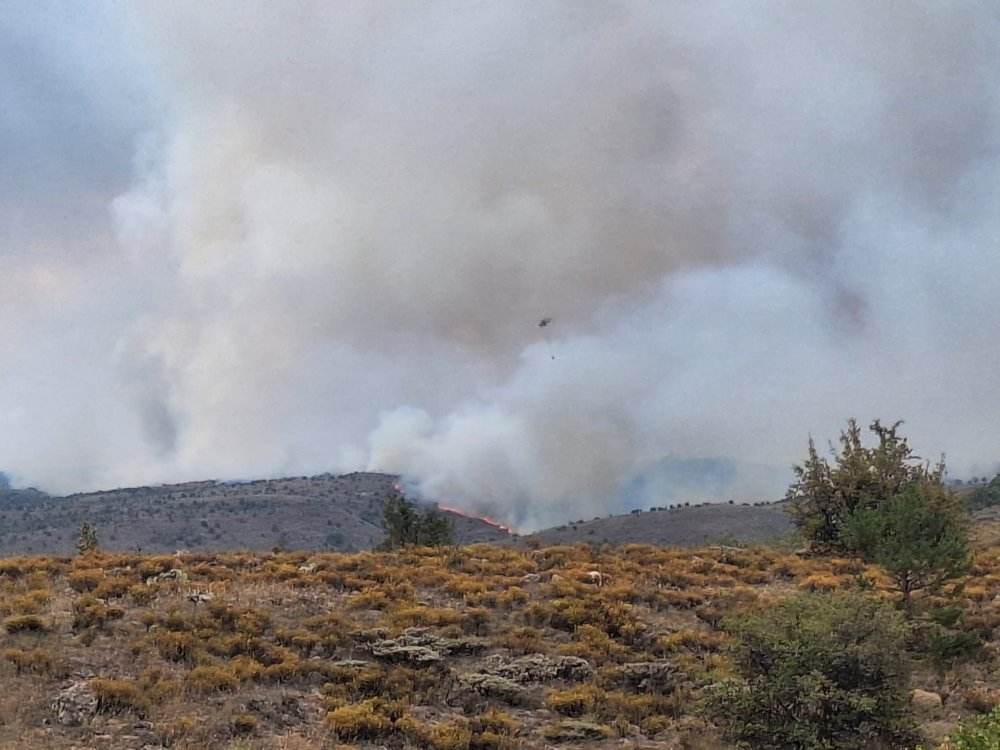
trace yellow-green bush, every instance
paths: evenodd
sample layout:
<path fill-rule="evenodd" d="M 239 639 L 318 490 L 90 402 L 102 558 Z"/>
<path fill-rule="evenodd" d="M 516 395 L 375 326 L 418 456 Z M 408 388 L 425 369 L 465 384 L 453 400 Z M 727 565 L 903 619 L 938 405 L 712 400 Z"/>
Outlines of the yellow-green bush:
<path fill-rule="evenodd" d="M 53 676 L 60 677 L 65 675 L 68 671 L 64 662 L 49 651 L 40 649 L 26 650 L 15 648 L 10 648 L 3 651 L 3 657 L 14 665 L 17 675 L 26 672 L 47 676 Z"/>
<path fill-rule="evenodd" d="M 187 688 L 196 693 L 201 694 L 235 690 L 239 683 L 239 679 L 230 666 L 222 666 L 204 665 L 193 668 L 185 677 L 184 682 Z"/>
<path fill-rule="evenodd" d="M 145 716 L 150 707 L 149 700 L 141 686 L 136 681 L 128 680 L 94 679 L 89 683 L 97 699 L 97 712 L 115 714 L 130 711 L 141 717 Z"/>
<path fill-rule="evenodd" d="M 24 632 L 47 633 L 53 628 L 50 620 L 37 614 L 13 615 L 3 620 L 3 626 L 8 633 L 19 633 Z"/>
<path fill-rule="evenodd" d="M 79 593 L 91 591 L 97 587 L 105 578 L 106 574 L 104 570 L 99 568 L 90 568 L 86 569 L 72 571 L 68 576 L 68 583 L 73 590 Z"/>
<path fill-rule="evenodd" d="M 395 723 L 405 715 L 405 710 L 397 704 L 392 704 L 380 699 L 369 699 L 356 704 L 343 706 L 327 713 L 326 722 L 340 741 L 379 742 L 393 733 Z"/>

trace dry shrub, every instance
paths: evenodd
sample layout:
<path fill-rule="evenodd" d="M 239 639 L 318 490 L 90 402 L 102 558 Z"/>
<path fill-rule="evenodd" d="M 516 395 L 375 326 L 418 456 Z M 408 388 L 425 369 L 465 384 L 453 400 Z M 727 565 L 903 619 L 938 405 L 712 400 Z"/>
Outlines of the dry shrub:
<path fill-rule="evenodd" d="M 53 592 L 47 588 L 43 588 L 30 591 L 23 595 L 16 597 L 11 603 L 11 611 L 21 614 L 38 614 L 42 612 L 52 600 L 54 596 Z"/>
<path fill-rule="evenodd" d="M 265 667 L 259 679 L 266 682 L 285 684 L 292 682 L 297 678 L 309 673 L 308 664 L 294 655 L 279 662 Z"/>
<path fill-rule="evenodd" d="M 545 726 L 542 731 L 542 737 L 549 742 L 556 743 L 569 743 L 604 740 L 611 736 L 612 732 L 611 728 L 606 725 L 569 719 Z"/>
<path fill-rule="evenodd" d="M 640 720 L 639 724 L 641 732 L 648 737 L 653 737 L 670 729 L 673 723 L 670 717 L 658 715 L 647 715 Z"/>
<path fill-rule="evenodd" d="M 348 608 L 356 610 L 385 610 L 389 608 L 391 601 L 387 592 L 380 588 L 373 587 L 368 587 L 351 595 L 348 600 Z"/>
<path fill-rule="evenodd" d="M 989 688 L 985 686 L 979 686 L 967 689 L 962 694 L 962 701 L 965 708 L 977 713 L 984 714 L 988 713 L 1000 703 L 1000 694 L 997 690 Z"/>
<path fill-rule="evenodd" d="M 451 578 L 451 574 L 445 569 L 435 566 L 424 566 L 413 571 L 408 579 L 419 589 L 438 589 L 443 587 Z"/>
<path fill-rule="evenodd" d="M 471 594 L 480 595 L 487 591 L 487 587 L 483 581 L 470 576 L 456 575 L 449 575 L 439 589 L 444 593 L 455 598 L 464 599 Z"/>
<path fill-rule="evenodd" d="M 230 633 L 214 635 L 205 642 L 205 649 L 210 653 L 216 656 L 225 657 L 234 657 L 239 655 L 246 654 L 249 648 L 249 640 L 244 636 Z"/>
<path fill-rule="evenodd" d="M 468 606 L 472 607 L 494 609 L 500 608 L 500 603 L 501 593 L 496 591 L 489 590 L 487 582 L 479 582 L 479 589 L 470 591 L 463 596 L 464 603 Z"/>
<path fill-rule="evenodd" d="M 523 626 L 511 629 L 496 639 L 496 645 L 508 649 L 509 655 L 516 656 L 538 653 L 544 650 L 543 631 L 537 628 L 528 626 Z"/>
<path fill-rule="evenodd" d="M 342 706 L 329 712 L 325 720 L 340 741 L 378 742 L 387 738 L 393 733 L 395 723 L 405 715 L 405 709 L 399 705 L 380 699 L 373 698 L 354 705 Z"/>
<path fill-rule="evenodd" d="M 235 736 L 244 736 L 252 734 L 258 729 L 259 723 L 259 719 L 252 714 L 246 713 L 241 713 L 233 717 L 230 721 L 230 731 Z"/>
<path fill-rule="evenodd" d="M 146 606 L 152 603 L 156 597 L 157 591 L 155 586 L 147 586 L 143 584 L 131 585 L 128 590 L 128 594 L 135 606 Z"/>
<path fill-rule="evenodd" d="M 344 691 L 333 691 L 329 694 L 346 695 L 350 700 L 355 701 L 378 697 L 415 704 L 428 704 L 444 700 L 452 681 L 451 674 L 447 667 L 412 668 L 403 666 L 389 667 L 378 665 L 370 665 L 360 669 L 326 669 L 326 674 L 331 683 L 344 685 Z"/>
<path fill-rule="evenodd" d="M 178 566 L 178 562 L 174 557 L 166 556 L 151 556 L 149 557 L 144 557 L 137 567 L 137 573 L 140 580 L 144 581 L 148 578 L 154 576 L 164 573 Z"/>
<path fill-rule="evenodd" d="M 186 687 L 193 692 L 199 694 L 208 694 L 216 692 L 235 690 L 239 684 L 239 679 L 230 666 L 203 665 L 196 667 L 184 677 L 184 682 Z"/>
<path fill-rule="evenodd" d="M 797 586 L 799 589 L 810 592 L 823 591 L 832 591 L 846 587 L 851 584 L 852 579 L 839 576 L 832 573 L 824 572 L 811 574 L 798 581 Z"/>
<path fill-rule="evenodd" d="M 264 673 L 265 667 L 250 656 L 241 655 L 228 662 L 228 665 L 233 674 L 242 682 L 260 679 Z"/>
<path fill-rule="evenodd" d="M 751 585 L 761 585 L 766 584 L 772 581 L 774 577 L 770 572 L 762 570 L 748 569 L 740 570 L 737 580 L 741 583 Z"/>
<path fill-rule="evenodd" d="M 521 725 L 508 714 L 501 710 L 492 708 L 470 719 L 470 727 L 475 735 L 490 732 L 495 734 L 513 736 L 521 730 Z"/>
<path fill-rule="evenodd" d="M 4 629 L 10 634 L 23 632 L 48 633 L 52 628 L 51 621 L 37 614 L 26 614 L 24 615 L 17 615 L 6 618 L 3 622 Z"/>
<path fill-rule="evenodd" d="M 429 607 L 416 605 L 412 606 L 405 605 L 391 609 L 384 621 L 389 627 L 401 630 L 411 627 L 440 627 L 460 623 L 463 619 L 463 614 L 455 609 Z"/>
<path fill-rule="evenodd" d="M 95 589 L 105 578 L 106 574 L 104 570 L 99 568 L 90 568 L 86 569 L 72 571 L 68 576 L 68 583 L 73 590 L 79 593 L 91 591 Z"/>
<path fill-rule="evenodd" d="M 197 722 L 191 716 L 179 716 L 169 721 L 156 725 L 156 729 L 163 747 L 167 748 L 171 747 L 181 740 L 191 735 L 197 727 Z"/>
<path fill-rule="evenodd" d="M 3 657 L 14 665 L 17 674 L 30 673 L 51 677 L 65 677 L 68 673 L 68 669 L 64 661 L 53 654 L 49 651 L 40 649 L 26 650 L 11 648 L 3 651 Z"/>
<path fill-rule="evenodd" d="M 299 631 L 293 633 L 288 644 L 298 652 L 300 656 L 304 658 L 309 656 L 313 651 L 323 640 L 321 637 L 315 634 L 303 631 Z"/>
<path fill-rule="evenodd" d="M 518 586 L 514 586 L 499 594 L 497 598 L 497 607 L 506 611 L 510 611 L 518 609 L 528 602 L 529 598 L 529 594 Z"/>
<path fill-rule="evenodd" d="M 543 628 L 548 626 L 553 616 L 553 609 L 550 603 L 546 601 L 537 601 L 531 603 L 524 607 L 520 613 L 520 619 L 528 626 L 535 628 Z"/>
<path fill-rule="evenodd" d="M 260 609 L 246 609 L 237 613 L 233 627 L 234 632 L 244 635 L 251 636 L 261 636 L 267 633 L 271 628 L 273 621 L 273 615 L 270 610 Z"/>
<path fill-rule="evenodd" d="M 24 575 L 26 570 L 26 561 L 22 558 L 9 558 L 0 561 L 0 575 L 12 580 L 16 580 Z"/>
<path fill-rule="evenodd" d="M 576 656 L 584 658 L 597 664 L 601 664 L 624 657 L 627 653 L 627 648 L 610 637 L 606 632 L 592 625 L 581 625 L 574 632 L 572 642 L 558 646 L 556 650 L 559 654 Z"/>
<path fill-rule="evenodd" d="M 122 607 L 105 604 L 90 594 L 85 594 L 75 599 L 72 605 L 73 618 L 72 625 L 74 632 L 87 629 L 101 629 L 110 621 L 120 619 L 124 616 L 125 611 Z"/>
<path fill-rule="evenodd" d="M 145 671 L 139 678 L 138 683 L 145 697 L 154 705 L 159 705 L 168 698 L 179 692 L 179 687 L 177 683 L 169 678 L 169 676 L 160 669 L 155 668 Z"/>
<path fill-rule="evenodd" d="M 246 640 L 246 645 L 243 653 L 247 654 L 265 666 L 272 666 L 288 661 L 296 659 L 295 654 L 288 649 L 262 638 L 250 638 Z"/>
<path fill-rule="evenodd" d="M 202 641 L 192 634 L 187 632 L 177 632 L 164 630 L 153 633 L 150 640 L 157 650 L 161 658 L 173 662 L 194 664 L 202 650 Z"/>
<path fill-rule="evenodd" d="M 94 596 L 100 599 L 119 599 L 125 597 L 135 585 L 135 582 L 127 578 L 108 578 L 98 584 L 93 591 Z"/>
<path fill-rule="evenodd" d="M 723 648 L 728 641 L 724 635 L 708 631 L 692 630 L 683 630 L 662 636 L 656 639 L 653 648 L 653 654 L 660 658 L 684 651 L 700 654 L 716 652 Z"/>
<path fill-rule="evenodd" d="M 183 632 L 192 631 L 196 628 L 193 621 L 186 613 L 181 611 L 177 606 L 174 606 L 160 618 L 159 623 L 160 627 L 166 630 L 178 632 Z"/>
<path fill-rule="evenodd" d="M 126 712 L 132 712 L 140 717 L 144 717 L 150 708 L 150 702 L 142 687 L 136 681 L 128 680 L 94 679 L 89 683 L 97 699 L 97 709 L 98 713 L 115 714 Z"/>
<path fill-rule="evenodd" d="M 458 719 L 450 722 L 433 724 L 425 728 L 422 734 L 426 747 L 430 750 L 469 750 L 473 735 L 468 722 L 464 719 Z"/>
<path fill-rule="evenodd" d="M 545 701 L 546 707 L 559 714 L 570 717 L 578 717 L 595 712 L 596 708 L 604 701 L 604 691 L 592 684 L 587 684 L 564 690 L 550 690 Z"/>

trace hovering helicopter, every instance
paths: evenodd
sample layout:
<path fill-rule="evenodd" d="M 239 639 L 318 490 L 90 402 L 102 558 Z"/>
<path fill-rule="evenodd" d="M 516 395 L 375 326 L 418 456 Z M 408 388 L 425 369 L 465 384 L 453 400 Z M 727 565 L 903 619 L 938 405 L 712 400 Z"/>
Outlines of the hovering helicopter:
<path fill-rule="evenodd" d="M 551 324 L 553 319 L 550 317 L 545 317 L 538 323 L 538 327 L 543 328 L 547 328 Z M 555 358 L 554 354 L 552 351 L 552 345 L 550 337 L 546 333 L 546 339 L 550 353 L 550 357 L 553 361 Z"/>

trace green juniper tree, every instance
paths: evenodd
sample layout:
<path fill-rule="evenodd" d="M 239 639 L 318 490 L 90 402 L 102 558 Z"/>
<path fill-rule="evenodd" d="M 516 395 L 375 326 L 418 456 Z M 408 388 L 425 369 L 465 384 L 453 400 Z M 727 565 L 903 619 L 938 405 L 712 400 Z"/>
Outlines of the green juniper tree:
<path fill-rule="evenodd" d="M 898 431 L 900 421 L 887 428 L 877 420 L 868 428 L 878 437 L 874 447 L 864 445 L 858 423 L 851 419 L 841 436 L 839 453 L 831 447 L 832 463 L 817 452 L 814 441 L 809 442 L 809 456 L 802 466 L 794 467 L 797 480 L 788 490 L 789 512 L 813 543 L 832 552 L 855 555 L 884 567 L 896 582 L 906 613 L 913 615 L 913 592 L 934 588 L 965 573 L 970 563 L 967 519 L 961 499 L 947 490 L 942 482 L 945 470 L 943 459 L 933 468 L 919 459 Z"/>
<path fill-rule="evenodd" d="M 962 576 L 971 565 L 966 516 L 960 503 L 939 484 L 924 482 L 914 482 L 876 507 L 857 510 L 846 519 L 842 531 L 842 539 L 849 550 L 883 567 L 893 578 L 900 593 L 905 611 L 913 615 L 912 594 L 923 589 L 936 590 L 943 582 Z"/>
<path fill-rule="evenodd" d="M 790 514 L 809 540 L 820 546 L 837 551 L 845 551 L 843 528 L 849 517 L 856 511 L 876 508 L 914 483 L 941 485 L 945 467 L 943 459 L 933 468 L 914 454 L 907 441 L 898 431 L 901 421 L 886 427 L 877 419 L 868 428 L 877 438 L 877 445 L 869 447 L 864 444 L 860 425 L 852 418 L 839 438 L 840 452 L 831 445 L 830 452 L 833 463 L 819 453 L 813 440 L 809 440 L 808 457 L 802 465 L 792 467 L 797 478 L 786 494 Z"/>
<path fill-rule="evenodd" d="M 880 750 L 913 746 L 918 734 L 910 712 L 908 663 L 904 645 L 910 629 L 900 613 L 873 599 L 847 593 L 816 593 L 790 597 L 775 607 L 724 625 L 735 638 L 732 652 L 736 677 L 710 687 L 707 708 L 720 724 L 726 738 L 742 750 Z"/>
<path fill-rule="evenodd" d="M 379 546 L 379 550 L 392 550 L 408 545 L 431 546 L 438 547 L 452 544 L 453 534 L 453 526 L 450 520 L 434 509 L 427 509 L 421 512 L 397 492 L 388 498 L 383 513 L 382 527 L 386 534 L 386 538 Z"/>
<path fill-rule="evenodd" d="M 78 538 L 75 545 L 80 554 L 84 555 L 98 550 L 99 546 L 99 541 L 95 529 L 89 522 L 85 521 L 81 525 Z"/>

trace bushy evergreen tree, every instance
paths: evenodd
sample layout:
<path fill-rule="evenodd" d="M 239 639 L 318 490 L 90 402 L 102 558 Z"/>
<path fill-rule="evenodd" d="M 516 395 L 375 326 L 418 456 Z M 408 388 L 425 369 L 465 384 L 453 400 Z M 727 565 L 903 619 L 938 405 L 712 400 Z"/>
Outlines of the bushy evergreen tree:
<path fill-rule="evenodd" d="M 909 704 L 908 664 L 904 646 L 909 628 L 899 612 L 873 599 L 846 593 L 817 593 L 788 598 L 775 607 L 725 625 L 735 638 L 732 654 L 737 677 L 711 687 L 707 706 L 722 726 L 725 736 L 739 748 L 779 750 L 869 750 L 911 747 L 917 738 Z"/>
<path fill-rule="evenodd" d="M 912 593 L 924 589 L 934 589 L 944 582 L 963 575 L 971 565 L 966 516 L 960 502 L 939 484 L 928 482 L 914 482 L 876 507 L 856 510 L 844 523 L 842 538 L 848 549 L 881 566 L 892 576 L 903 598 L 903 606 L 909 614 L 912 610 Z"/>
<path fill-rule="evenodd" d="M 788 490 L 789 512 L 810 541 L 837 551 L 846 551 L 846 544 L 842 534 L 846 521 L 857 511 L 876 509 L 914 483 L 940 486 L 945 470 L 943 459 L 933 468 L 913 453 L 906 439 L 897 432 L 901 422 L 885 427 L 876 419 L 868 429 L 877 436 L 878 444 L 873 447 L 864 446 L 860 426 L 853 418 L 841 434 L 839 453 L 832 445 L 830 451 L 833 463 L 819 453 L 813 440 L 809 440 L 808 459 L 800 466 L 793 466 L 796 480 Z"/>
<path fill-rule="evenodd" d="M 91 552 L 97 551 L 99 547 L 99 541 L 94 527 L 90 523 L 85 521 L 81 524 L 79 535 L 75 545 L 81 556 Z"/>
<path fill-rule="evenodd" d="M 453 526 L 450 520 L 434 509 L 426 509 L 421 512 L 401 495 L 397 493 L 388 498 L 383 513 L 382 527 L 386 534 L 386 538 L 379 546 L 379 550 L 391 550 L 408 545 L 431 546 L 435 547 L 453 544 Z"/>

